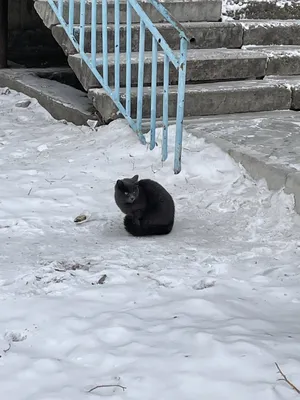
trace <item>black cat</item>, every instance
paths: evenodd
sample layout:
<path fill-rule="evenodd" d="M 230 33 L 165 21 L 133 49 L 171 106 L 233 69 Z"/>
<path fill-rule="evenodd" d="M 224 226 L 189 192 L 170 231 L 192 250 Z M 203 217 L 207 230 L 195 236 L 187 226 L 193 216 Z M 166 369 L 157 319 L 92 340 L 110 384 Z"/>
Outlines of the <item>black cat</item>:
<path fill-rule="evenodd" d="M 126 215 L 124 219 L 124 226 L 127 232 L 135 236 L 160 235 L 169 234 L 173 228 L 175 215 L 175 205 L 172 197 L 165 188 L 158 183 L 150 179 L 138 180 L 138 174 L 133 177 L 116 181 L 115 188 L 115 201 L 122 212 Z"/>

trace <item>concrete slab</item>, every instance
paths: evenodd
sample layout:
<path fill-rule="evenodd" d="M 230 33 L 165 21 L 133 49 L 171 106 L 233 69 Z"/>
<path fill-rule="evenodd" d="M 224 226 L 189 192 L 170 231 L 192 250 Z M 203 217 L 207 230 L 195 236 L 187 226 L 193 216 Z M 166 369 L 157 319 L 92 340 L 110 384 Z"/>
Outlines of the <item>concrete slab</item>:
<path fill-rule="evenodd" d="M 222 0 L 168 0 L 163 3 L 164 5 L 179 22 L 218 21 L 221 19 L 222 7 Z M 47 0 L 36 0 L 34 6 L 38 14 L 41 18 L 46 26 L 49 28 L 59 23 Z M 155 8 L 150 3 L 144 2 L 139 3 L 153 22 L 163 22 L 165 21 L 161 14 L 157 12 Z M 109 24 L 114 22 L 114 0 L 108 0 L 108 6 L 107 19 Z M 80 24 L 80 0 L 75 0 L 74 7 L 74 24 Z M 121 0 L 120 5 L 120 22 L 126 24 L 126 1 Z M 91 2 L 86 2 L 85 14 L 86 24 L 91 24 Z M 65 0 L 63 8 L 63 18 L 68 22 L 69 13 L 68 4 L 69 2 Z M 102 21 L 102 10 L 101 1 L 98 0 L 97 15 L 97 21 Z M 132 14 L 132 22 L 135 23 L 141 21 L 137 14 L 133 11 Z"/>
<path fill-rule="evenodd" d="M 273 19 L 282 20 L 293 19 L 295 20 L 300 19 L 300 3 L 295 1 L 287 2 L 281 2 L 274 0 L 261 1 L 253 0 L 240 0 L 233 2 L 238 3 L 238 7 L 233 7 L 227 11 L 226 15 L 233 18 L 237 20 L 244 19 L 264 19 L 275 20 Z"/>
<path fill-rule="evenodd" d="M 241 20 L 241 24 L 243 28 L 243 45 L 257 45 L 261 46 L 272 45 L 300 45 L 300 25 L 297 20 Z"/>
<path fill-rule="evenodd" d="M 245 47 L 248 51 L 253 51 L 256 53 L 260 52 L 268 57 L 268 60 L 266 70 L 266 75 L 300 75 L 300 46 L 279 46 L 263 46 Z"/>
<path fill-rule="evenodd" d="M 295 209 L 300 215 L 300 114 L 293 111 L 276 111 L 272 112 L 251 113 L 242 115 L 232 115 L 200 118 L 196 121 L 185 121 L 185 129 L 198 137 L 202 137 L 211 142 L 215 143 L 230 155 L 245 168 L 254 179 L 266 179 L 269 189 L 274 190 L 283 189 L 288 193 L 294 194 L 295 198 Z"/>
<path fill-rule="evenodd" d="M 300 76 L 284 76 L 280 77 L 276 76 L 270 76 L 269 75 L 268 80 L 273 82 L 282 84 L 291 89 L 292 98 L 291 109 L 296 111 L 300 110 Z"/>
<path fill-rule="evenodd" d="M 264 54 L 245 50 L 233 49 L 197 49 L 188 51 L 187 60 L 187 82 L 191 83 L 196 82 L 248 79 L 253 78 L 262 78 L 265 74 L 265 69 L 267 58 Z M 79 55 L 73 55 L 68 57 L 68 61 L 70 66 L 75 73 L 78 79 L 86 90 L 96 87 L 100 87 L 100 85 L 89 68 L 81 59 Z M 144 77 L 144 85 L 147 86 L 151 85 L 152 79 L 152 52 L 145 52 Z M 132 81 L 132 85 L 137 85 L 138 79 L 139 53 L 132 53 L 131 59 Z M 158 52 L 157 84 L 162 86 L 164 73 L 164 56 L 163 52 Z M 120 84 L 122 88 L 126 85 L 126 53 L 121 53 L 120 58 Z M 110 53 L 108 57 L 109 69 L 108 74 L 109 84 L 114 87 L 114 78 L 115 58 L 114 53 Z M 178 72 L 170 62 L 170 75 L 169 79 L 171 84 L 178 84 Z M 98 68 L 99 73 L 103 76 L 101 64 Z M 97 61 L 101 63 L 102 58 L 100 53 Z M 179 50 L 174 53 L 179 55 Z"/>
<path fill-rule="evenodd" d="M 194 36 L 195 40 L 188 48 L 242 48 L 243 30 L 242 24 L 235 22 L 189 22 L 181 24 Z M 156 27 L 165 39 L 170 47 L 175 50 L 179 49 L 180 43 L 179 36 L 174 32 L 174 28 L 169 23 L 157 23 Z M 67 55 L 74 54 L 75 50 L 66 33 L 61 25 L 57 25 L 52 28 L 52 33 L 54 37 L 63 50 Z M 132 51 L 135 52 L 139 51 L 139 38 L 140 24 L 132 24 Z M 115 52 L 114 39 L 115 32 L 114 25 L 110 25 L 107 30 L 108 42 L 108 52 Z M 126 24 L 120 25 L 120 52 L 126 52 Z M 85 32 L 85 51 L 89 53 L 91 50 L 91 26 L 87 24 Z M 97 36 L 96 41 L 98 54 L 102 52 L 102 25 L 97 25 Z M 146 30 L 145 41 L 145 51 L 152 51 L 152 35 L 149 30 Z M 74 25 L 74 35 L 79 42 L 79 25 Z"/>
<path fill-rule="evenodd" d="M 73 123 L 77 125 L 82 125 L 86 124 L 88 120 L 99 120 L 97 113 L 87 95 L 83 92 L 70 86 L 60 83 L 56 81 L 38 77 L 37 73 L 46 74 L 45 69 L 34 69 L 34 70 L 18 68 L 17 70 L 9 69 L 0 70 L 0 86 L 4 87 L 8 87 L 12 89 L 23 93 L 30 97 L 36 98 L 41 105 L 57 120 L 65 120 Z M 58 73 L 58 69 L 53 69 L 53 74 Z M 50 75 L 51 69 L 48 70 Z"/>
<path fill-rule="evenodd" d="M 266 80 L 262 81 L 256 80 L 216 83 L 209 83 L 186 86 L 185 109 L 185 117 L 192 116 L 215 115 L 223 114 L 278 110 L 291 108 L 291 88 L 279 83 Z M 103 89 L 91 89 L 89 92 L 89 97 L 93 102 L 94 106 L 98 110 L 104 121 L 110 121 L 118 117 L 117 109 L 114 104 Z M 170 86 L 169 91 L 169 114 L 170 118 L 176 116 L 177 104 L 177 86 Z M 143 118 L 149 118 L 151 107 L 151 87 L 144 87 Z M 163 87 L 157 87 L 157 117 L 162 116 L 163 92 Z M 131 108 L 132 116 L 136 117 L 137 92 L 137 88 L 132 88 L 131 93 Z M 125 90 L 121 88 L 120 95 L 120 100 L 125 106 Z"/>

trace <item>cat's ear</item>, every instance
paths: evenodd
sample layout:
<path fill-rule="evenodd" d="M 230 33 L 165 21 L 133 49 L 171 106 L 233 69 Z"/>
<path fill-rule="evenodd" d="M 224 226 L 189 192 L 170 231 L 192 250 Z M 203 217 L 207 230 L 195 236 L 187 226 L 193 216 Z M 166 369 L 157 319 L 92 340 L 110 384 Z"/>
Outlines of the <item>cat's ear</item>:
<path fill-rule="evenodd" d="M 124 184 L 122 180 L 117 180 L 116 185 L 120 190 L 124 189 Z"/>
<path fill-rule="evenodd" d="M 131 178 L 131 179 L 133 183 L 139 182 L 138 181 L 139 177 L 140 176 L 136 175 Z"/>

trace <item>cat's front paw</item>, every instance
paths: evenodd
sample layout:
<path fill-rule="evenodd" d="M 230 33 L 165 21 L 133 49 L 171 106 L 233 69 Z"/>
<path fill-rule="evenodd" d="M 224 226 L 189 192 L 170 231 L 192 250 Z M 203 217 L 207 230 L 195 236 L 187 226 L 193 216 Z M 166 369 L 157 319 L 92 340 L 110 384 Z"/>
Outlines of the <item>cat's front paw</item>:
<path fill-rule="evenodd" d="M 136 218 L 134 218 L 133 221 L 135 225 L 140 226 L 141 224 L 141 223 L 140 219 Z"/>

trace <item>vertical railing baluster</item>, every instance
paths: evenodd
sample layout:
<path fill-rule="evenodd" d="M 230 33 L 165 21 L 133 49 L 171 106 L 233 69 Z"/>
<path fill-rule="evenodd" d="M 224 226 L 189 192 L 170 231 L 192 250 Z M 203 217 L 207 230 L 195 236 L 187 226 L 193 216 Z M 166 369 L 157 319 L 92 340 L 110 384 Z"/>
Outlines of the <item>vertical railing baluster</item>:
<path fill-rule="evenodd" d="M 150 149 L 153 150 L 155 146 L 155 142 L 156 138 L 155 139 L 156 125 L 156 114 L 157 92 L 157 85 L 156 87 L 157 81 L 157 42 L 154 36 L 152 38 L 152 66 L 151 87 L 151 130 Z"/>
<path fill-rule="evenodd" d="M 74 21 L 74 0 L 69 0 L 69 6 L 68 27 L 68 31 L 69 35 L 73 35 Z"/>
<path fill-rule="evenodd" d="M 131 26 L 132 20 L 132 8 L 129 0 L 127 0 L 126 19 L 126 111 L 128 116 L 131 116 L 131 60 L 132 40 Z"/>
<path fill-rule="evenodd" d="M 61 17 L 63 17 L 63 0 L 58 0 L 58 12 Z"/>
<path fill-rule="evenodd" d="M 91 9 L 91 62 L 94 69 L 96 67 L 96 63 L 97 43 L 97 0 L 92 0 Z"/>
<path fill-rule="evenodd" d="M 143 99 L 144 77 L 144 60 L 145 38 L 145 25 L 143 21 L 141 19 L 140 24 L 139 47 L 139 56 L 138 75 L 138 79 L 137 102 L 137 132 L 139 135 L 141 139 L 142 137 L 142 126 L 143 104 Z"/>
<path fill-rule="evenodd" d="M 164 72 L 163 93 L 163 130 L 162 151 L 162 161 L 166 160 L 168 156 L 168 107 L 169 85 L 169 59 L 166 53 L 164 55 Z"/>
<path fill-rule="evenodd" d="M 120 94 L 120 0 L 115 0 L 115 5 L 114 3 L 115 11 L 115 27 L 114 25 L 115 31 L 114 41 L 115 49 L 115 96 L 117 100 L 119 100 Z"/>
<path fill-rule="evenodd" d="M 185 90 L 186 79 L 187 57 L 187 50 L 188 42 L 184 38 L 180 38 L 180 57 L 179 61 L 178 84 L 177 105 L 176 128 L 175 146 L 174 165 L 174 171 L 177 175 L 181 170 L 182 139 L 183 124 L 184 114 Z"/>
<path fill-rule="evenodd" d="M 102 0 L 102 56 L 103 72 L 103 76 L 104 84 L 108 86 L 108 46 L 107 25 L 107 15 L 108 13 L 107 0 Z"/>
<path fill-rule="evenodd" d="M 84 53 L 85 51 L 85 0 L 80 0 L 80 31 L 79 44 L 80 52 Z"/>

